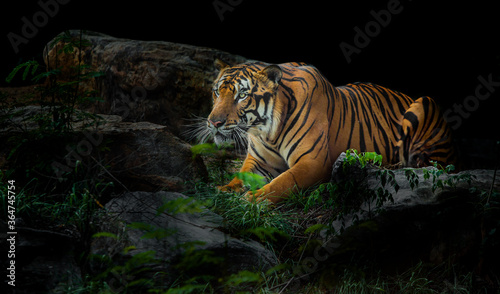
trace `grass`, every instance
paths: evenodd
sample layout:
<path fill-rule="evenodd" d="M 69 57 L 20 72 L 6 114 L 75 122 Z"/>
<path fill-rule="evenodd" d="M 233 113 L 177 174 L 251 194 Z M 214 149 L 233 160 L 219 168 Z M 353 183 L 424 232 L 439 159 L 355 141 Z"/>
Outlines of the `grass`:
<path fill-rule="evenodd" d="M 195 183 L 193 189 L 184 193 L 197 199 L 207 207 L 223 217 L 225 226 L 221 229 L 235 236 L 257 240 L 274 252 L 278 259 L 279 265 L 266 273 L 260 272 L 242 272 L 223 277 L 194 277 L 179 280 L 169 289 L 158 293 L 339 293 L 486 293 L 500 282 L 496 276 L 490 275 L 488 280 L 481 282 L 472 270 L 447 261 L 439 265 L 427 264 L 420 262 L 402 270 L 389 271 L 382 269 L 380 265 L 356 255 L 356 248 L 350 248 L 352 259 L 330 259 L 317 261 L 314 269 L 310 271 L 303 265 L 314 256 L 315 249 L 322 245 L 320 234 L 336 216 L 336 212 L 325 199 L 309 202 L 311 193 L 317 192 L 314 188 L 292 194 L 287 201 L 275 207 L 265 202 L 256 203 L 243 200 L 239 194 L 218 192 L 213 183 Z M 100 194 L 111 184 L 87 180 L 88 173 L 73 179 L 71 188 L 64 195 L 35 193 L 39 184 L 35 179 L 19 191 L 16 204 L 19 215 L 35 219 L 42 219 L 55 225 L 72 225 L 80 231 L 89 231 L 89 216 L 99 209 Z M 106 286 L 105 282 L 89 277 L 82 287 L 69 289 L 66 293 L 113 293 Z M 145 287 L 156 289 L 158 284 L 146 281 Z M 2 182 L 6 182 L 8 175 L 2 173 Z M 219 174 L 217 178 L 228 178 Z"/>
<path fill-rule="evenodd" d="M 232 234 L 246 236 L 248 232 L 276 253 L 282 267 L 278 274 L 266 275 L 258 282 L 251 284 L 252 293 L 425 293 L 495 293 L 500 282 L 494 274 L 488 274 L 488 281 L 481 281 L 472 268 L 446 260 L 441 264 L 428 264 L 421 261 L 406 267 L 389 270 L 376 263 L 357 255 L 356 248 L 350 248 L 351 259 L 328 259 L 324 262 L 318 261 L 313 270 L 309 271 L 303 266 L 321 243 L 320 232 L 325 232 L 332 220 L 337 218 L 342 208 L 335 206 L 330 197 L 332 193 L 343 193 L 345 189 L 321 189 L 317 187 L 294 193 L 283 203 L 274 208 L 264 203 L 253 203 L 242 199 L 240 194 L 217 192 L 213 184 L 197 184 L 196 190 L 189 192 L 193 197 L 209 201 L 209 208 L 220 215 L 225 219 L 225 229 Z M 210 176 L 228 182 L 231 178 L 225 169 L 219 165 L 217 169 L 218 174 Z M 287 237 L 276 240 L 276 232 Z M 385 195 L 383 201 L 389 201 L 389 197 Z M 389 178 L 388 185 L 394 185 Z M 354 193 L 348 197 L 357 197 Z M 218 186 L 225 182 L 217 182 Z M 433 183 L 438 182 L 433 178 Z"/>

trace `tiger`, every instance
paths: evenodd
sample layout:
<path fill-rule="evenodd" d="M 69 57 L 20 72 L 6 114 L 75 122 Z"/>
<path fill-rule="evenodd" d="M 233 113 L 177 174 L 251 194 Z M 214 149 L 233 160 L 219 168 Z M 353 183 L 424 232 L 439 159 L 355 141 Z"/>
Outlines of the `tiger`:
<path fill-rule="evenodd" d="M 261 189 L 246 192 L 245 199 L 260 201 L 266 200 L 275 204 L 285 199 L 295 190 L 304 189 L 329 180 L 334 162 L 341 153 L 349 149 L 355 149 L 361 152 L 375 152 L 382 155 L 382 164 L 415 167 L 429 166 L 433 161 L 442 164 L 453 164 L 456 154 L 453 145 L 451 131 L 434 100 L 426 96 L 414 100 L 402 93 L 371 83 L 351 83 L 344 86 L 334 87 L 314 66 L 300 62 L 273 64 L 261 62 L 249 62 L 232 66 L 217 58 L 214 65 L 219 71 L 212 88 L 212 111 L 202 122 L 202 127 L 197 136 L 206 139 L 213 136 L 216 145 L 220 146 L 233 141 L 241 146 L 245 145 L 247 154 L 240 171 L 254 173 L 265 177 L 269 180 Z M 244 192 L 244 182 L 235 176 L 227 185 L 218 187 L 222 191 Z"/>

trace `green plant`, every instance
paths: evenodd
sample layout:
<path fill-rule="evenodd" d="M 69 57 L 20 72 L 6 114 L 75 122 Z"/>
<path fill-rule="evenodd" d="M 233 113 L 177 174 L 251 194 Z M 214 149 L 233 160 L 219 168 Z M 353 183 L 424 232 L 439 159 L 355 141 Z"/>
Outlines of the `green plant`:
<path fill-rule="evenodd" d="M 62 226 L 73 226 L 81 232 L 86 231 L 94 211 L 103 205 L 98 200 L 113 187 L 113 183 L 104 181 L 97 179 L 86 179 L 87 174 L 77 166 L 71 174 L 72 178 L 71 184 L 68 189 L 60 193 L 53 193 L 49 190 L 40 193 L 40 180 L 36 178 L 31 179 L 28 183 L 18 186 L 15 205 L 16 209 L 16 216 L 23 219 L 30 224 L 33 222 L 40 224 L 48 224 Z M 9 176 L 5 173 L 0 171 L 0 191 L 3 197 L 6 188 L 5 183 Z M 7 198 L 2 197 L 2 205 Z M 2 214 L 6 211 L 2 208 Z"/>
<path fill-rule="evenodd" d="M 355 164 L 360 164 L 362 169 L 363 168 L 364 168 L 370 163 L 375 166 L 381 166 L 382 162 L 382 155 L 380 155 L 374 152 L 365 152 L 361 153 L 354 149 L 348 149 L 350 150 L 346 150 L 346 157 L 344 160 L 343 168 L 346 168 Z"/>
<path fill-rule="evenodd" d="M 123 257 L 113 261 L 110 256 L 93 255 L 91 258 L 104 264 L 102 272 L 94 276 L 93 282 L 104 280 L 106 285 L 115 292 L 120 293 L 154 292 L 164 289 L 173 278 L 167 277 L 165 273 L 153 268 L 165 262 L 156 257 L 156 251 L 135 252 L 136 246 L 132 245 L 124 248 L 122 252 Z M 183 286 L 185 291 L 199 289 L 199 285 L 190 284 L 195 281 L 186 276 L 191 271 L 200 265 L 217 264 L 223 261 L 208 250 L 199 250 L 196 246 L 205 244 L 201 242 L 189 242 L 178 244 L 173 244 L 165 242 L 165 246 L 174 250 L 182 248 L 184 252 L 181 259 L 171 266 L 178 270 L 178 283 L 190 280 Z M 190 198 L 178 198 L 178 199 L 166 202 L 157 209 L 156 217 L 164 213 L 174 216 L 181 214 L 198 213 L 203 210 L 203 203 Z M 126 226 L 127 230 L 139 230 L 142 234 L 141 239 L 155 239 L 160 242 L 177 233 L 176 229 L 160 227 L 149 223 L 139 222 L 133 222 Z M 92 238 L 110 238 L 120 243 L 119 236 L 109 232 L 99 232 L 94 234 Z"/>
<path fill-rule="evenodd" d="M 1 100 L 2 115 L 0 115 L 0 125 L 9 126 L 17 131 L 12 133 L 7 143 L 10 149 L 8 157 L 8 165 L 17 180 L 25 184 L 33 178 L 46 181 L 48 186 L 54 186 L 52 164 L 57 157 L 68 152 L 67 146 L 71 144 L 75 145 L 73 129 L 78 122 L 78 127 L 85 128 L 97 125 L 100 118 L 96 115 L 83 111 L 78 110 L 79 107 L 101 100 L 95 91 L 83 86 L 98 82 L 103 73 L 94 71 L 84 63 L 83 51 L 91 44 L 82 37 L 83 32 L 77 37 L 73 37 L 68 31 L 56 37 L 50 47 L 55 54 L 55 60 L 51 60 L 52 55 L 46 55 L 47 67 L 53 69 L 46 71 L 41 71 L 42 66 L 35 60 L 28 61 L 15 67 L 5 80 L 10 82 L 20 75 L 22 80 L 28 80 L 36 85 L 34 93 L 21 104 L 17 101 Z M 69 56 L 65 59 L 76 59 L 78 64 L 69 69 L 62 70 L 63 64 L 57 64 L 60 55 Z M 26 108 L 18 107 L 26 105 L 32 105 Z M 39 108 L 35 112 L 33 105 Z"/>
<path fill-rule="evenodd" d="M 102 99 L 96 95 L 96 90 L 86 90 L 80 85 L 83 83 L 88 83 L 96 80 L 104 75 L 102 72 L 92 71 L 91 67 L 84 63 L 82 52 L 91 44 L 82 37 L 83 31 L 80 31 L 80 38 L 73 38 L 68 31 L 56 37 L 51 45 L 52 48 L 57 44 L 63 44 L 56 52 L 56 64 L 52 66 L 53 70 L 38 72 L 41 67 L 37 61 L 33 60 L 20 64 L 13 69 L 5 80 L 10 83 L 21 70 L 22 72 L 22 81 L 26 80 L 31 74 L 31 82 L 37 84 L 44 82 L 36 87 L 37 95 L 28 103 L 40 105 L 40 113 L 31 119 L 37 122 L 39 127 L 38 132 L 46 132 L 53 133 L 66 132 L 72 130 L 74 121 L 87 121 L 86 125 L 92 125 L 98 117 L 87 112 L 77 111 L 76 106 L 92 103 Z M 78 64 L 72 68 L 70 76 L 61 77 L 62 71 L 57 62 L 57 55 L 62 54 L 75 54 Z M 52 62 L 47 54 L 48 65 Z"/>
<path fill-rule="evenodd" d="M 202 156 L 206 163 L 209 174 L 209 178 L 211 182 L 221 185 L 227 183 L 230 179 L 229 175 L 232 173 L 230 170 L 233 165 L 234 165 L 231 160 L 231 156 L 227 149 L 229 145 L 218 146 L 213 143 L 203 143 L 191 147 L 191 151 L 194 157 L 198 156 Z"/>
<path fill-rule="evenodd" d="M 412 190 L 418 187 L 419 183 L 419 178 L 417 174 L 414 170 L 415 169 L 404 169 L 405 175 L 409 183 L 411 190 Z"/>
<path fill-rule="evenodd" d="M 423 179 L 428 180 L 432 175 L 432 192 L 439 188 L 443 188 L 446 186 L 451 187 L 455 187 L 458 182 L 465 181 L 470 184 L 475 177 L 467 173 L 463 173 L 458 175 L 451 175 L 449 174 L 455 170 L 455 168 L 452 164 L 445 167 L 442 166 L 436 162 L 430 161 L 433 163 L 434 169 L 423 169 Z M 448 174 L 448 178 L 445 180 L 439 178 L 444 174 Z"/>
<path fill-rule="evenodd" d="M 234 174 L 234 176 L 242 181 L 243 181 L 244 186 L 248 187 L 250 191 L 255 192 L 259 189 L 266 184 L 267 181 L 266 181 L 265 177 L 261 176 L 260 175 L 248 172 L 239 172 Z"/>
<path fill-rule="evenodd" d="M 277 210 L 271 208 L 269 204 L 265 201 L 259 202 L 251 202 L 241 199 L 241 196 L 228 193 L 220 193 L 215 196 L 213 200 L 211 209 L 220 214 L 226 221 L 226 225 L 229 230 L 236 233 L 239 232 L 260 227 L 267 228 L 275 228 L 282 232 L 287 233 L 293 231 L 292 212 L 286 213 L 282 213 Z"/>
<path fill-rule="evenodd" d="M 315 206 L 323 203 L 327 207 L 334 209 L 336 215 L 334 220 L 341 220 L 343 224 L 341 230 L 345 228 L 344 218 L 349 215 L 353 215 L 355 222 L 362 215 L 367 213 L 371 218 L 373 211 L 378 212 L 386 201 L 394 201 L 392 195 L 387 188 L 387 185 L 391 185 L 396 192 L 399 190 L 399 186 L 395 180 L 393 171 L 380 168 L 382 161 L 382 157 L 373 152 L 360 153 L 352 149 L 346 151 L 346 157 L 342 164 L 340 181 L 335 183 L 331 182 L 319 185 L 310 195 L 304 208 L 306 211 Z M 376 179 L 380 179 L 381 185 L 375 190 L 368 188 L 365 180 L 368 175 L 367 167 L 370 163 L 375 169 Z M 367 204 L 368 210 L 366 211 L 360 208 L 363 203 Z M 358 175 L 354 178 L 348 176 L 353 172 Z M 375 207 L 371 207 L 374 202 Z"/>
<path fill-rule="evenodd" d="M 180 249 L 182 253 L 178 259 L 169 261 L 166 265 L 170 270 L 168 274 L 154 268 L 166 262 L 155 258 L 155 251 L 136 253 L 137 248 L 133 245 L 123 249 L 122 254 L 130 257 L 112 260 L 110 256 L 93 256 L 94 260 L 101 260 L 105 265 L 101 273 L 89 280 L 86 288 L 90 289 L 91 284 L 96 284 L 91 293 L 105 293 L 109 291 L 123 293 L 212 293 L 251 293 L 260 288 L 265 289 L 278 279 L 283 266 L 281 265 L 270 269 L 265 273 L 244 270 L 236 273 L 228 274 L 224 269 L 225 260 L 211 251 L 200 248 L 205 243 L 201 241 L 174 243 L 165 243 L 166 247 L 176 251 Z M 179 198 L 179 199 L 166 202 L 157 209 L 157 215 L 167 213 L 173 217 L 185 213 L 199 213 L 204 207 L 206 201 L 200 201 L 190 198 Z M 168 229 L 145 223 L 136 222 L 128 225 L 127 229 L 139 230 L 143 233 L 141 239 L 154 239 L 161 241 L 176 234 L 175 230 Z M 260 236 L 263 242 L 267 242 L 280 233 L 277 229 L 269 228 L 248 229 L 247 235 Z M 100 232 L 93 235 L 93 238 L 110 238 L 117 242 L 121 242 L 116 234 L 105 232 Z M 102 280 L 102 284 L 97 283 Z"/>

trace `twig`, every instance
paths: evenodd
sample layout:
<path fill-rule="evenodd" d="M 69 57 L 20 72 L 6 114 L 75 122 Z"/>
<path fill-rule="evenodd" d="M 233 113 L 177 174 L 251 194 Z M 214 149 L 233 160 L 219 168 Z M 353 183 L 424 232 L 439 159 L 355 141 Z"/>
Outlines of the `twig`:
<path fill-rule="evenodd" d="M 109 175 L 109 176 L 118 183 L 128 192 L 130 192 L 130 190 L 121 182 L 113 175 L 109 172 L 107 168 L 105 167 L 98 161 L 92 156 L 89 156 Z"/>
<path fill-rule="evenodd" d="M 496 144 L 497 144 L 497 148 L 496 157 L 497 157 L 495 163 L 495 167 L 492 181 L 488 195 L 488 197 L 486 203 L 489 203 L 490 198 L 492 194 L 495 181 L 497 170 L 498 170 L 499 162 L 500 161 L 499 158 L 500 157 L 498 153 L 500 148 L 500 141 L 497 141 Z"/>

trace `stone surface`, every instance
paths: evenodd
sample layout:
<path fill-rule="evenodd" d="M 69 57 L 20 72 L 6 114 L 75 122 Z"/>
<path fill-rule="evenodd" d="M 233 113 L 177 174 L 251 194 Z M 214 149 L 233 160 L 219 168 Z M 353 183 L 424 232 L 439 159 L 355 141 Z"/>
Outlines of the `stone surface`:
<path fill-rule="evenodd" d="M 106 76 L 87 82 L 86 89 L 98 90 L 105 102 L 94 105 L 94 109 L 97 113 L 116 114 L 121 116 L 127 121 L 147 121 L 167 125 L 176 135 L 181 126 L 187 123 L 183 120 L 193 115 L 206 115 L 210 112 L 211 104 L 211 88 L 217 72 L 213 64 L 216 58 L 220 58 L 230 63 L 241 63 L 248 60 L 243 57 L 214 49 L 160 41 L 144 41 L 121 39 L 98 33 L 90 32 L 85 32 L 81 38 L 90 42 L 89 46 L 83 48 L 81 63 L 91 65 L 91 70 L 102 72 Z M 63 46 L 61 42 L 52 47 L 52 40 L 45 49 L 45 61 L 49 69 L 61 67 L 63 76 L 71 76 L 74 72 L 73 66 L 79 63 L 80 51 L 76 50 L 76 54 L 61 54 L 57 51 Z M 79 31 L 70 31 L 70 37 L 78 39 L 80 35 Z"/>
<path fill-rule="evenodd" d="M 256 241 L 243 241 L 232 237 L 219 230 L 222 226 L 222 218 L 206 209 L 198 213 L 174 213 L 167 211 L 157 215 L 157 209 L 168 202 L 188 198 L 180 193 L 160 192 L 155 193 L 139 192 L 125 194 L 109 202 L 106 206 L 107 213 L 100 220 L 100 230 L 113 233 L 118 235 L 118 239 L 106 238 L 96 238 L 92 245 L 92 253 L 98 255 L 108 255 L 116 262 L 127 259 L 137 254 L 151 250 L 155 251 L 155 258 L 161 262 L 155 270 L 169 272 L 172 279 L 175 275 L 175 264 L 179 263 L 189 244 L 193 244 L 195 251 L 204 250 L 213 253 L 214 257 L 223 258 L 223 262 L 214 264 L 191 264 L 190 266 L 204 268 L 206 274 L 213 274 L 222 272 L 231 273 L 236 273 L 242 270 L 266 270 L 276 264 L 276 257 Z M 130 223 L 140 223 L 168 230 L 170 233 L 160 238 L 143 238 L 145 231 L 139 229 L 127 227 Z M 123 249 L 128 246 L 135 246 L 136 249 L 124 254 Z"/>
<path fill-rule="evenodd" d="M 155 191 L 162 190 L 178 191 L 185 188 L 184 183 L 207 179 L 207 172 L 202 159 L 193 157 L 189 144 L 183 141 L 169 131 L 168 127 L 148 122 L 123 122 L 121 117 L 116 115 L 99 115 L 97 126 L 87 127 L 88 122 L 74 122 L 72 126 L 72 135 L 67 142 L 54 142 L 49 139 L 27 146 L 34 149 L 24 151 L 35 153 L 39 150 L 51 153 L 55 158 L 52 165 L 54 177 L 59 178 L 64 177 L 64 173 L 72 171 L 78 161 L 86 163 L 90 166 L 100 165 L 104 176 L 111 176 L 118 188 L 129 190 Z M 14 135 L 19 135 L 23 132 L 36 131 L 39 125 L 31 118 L 41 113 L 41 108 L 37 106 L 27 106 L 13 110 L 16 115 L 11 118 L 8 125 L 0 126 L 0 138 L 4 138 L 6 143 Z M 0 146 L 0 167 L 8 164 L 7 158 L 12 147 L 9 143 Z"/>
<path fill-rule="evenodd" d="M 407 169 L 414 172 L 419 180 L 418 186 L 412 188 L 404 169 L 394 170 L 394 178 L 400 189 L 396 192 L 392 184 L 386 184 L 385 189 L 392 194 L 394 201 L 385 202 L 377 213 L 374 209 L 376 205 L 375 201 L 369 203 L 365 202 L 360 207 L 360 213 L 345 216 L 342 220 L 334 221 L 333 226 L 337 232 L 342 232 L 339 236 L 333 237 L 323 234 L 326 250 L 337 258 L 344 253 L 354 250 L 368 258 L 374 258 L 389 267 L 421 261 L 439 263 L 448 260 L 454 262 L 479 263 L 477 253 L 482 245 L 485 230 L 489 226 L 481 215 L 485 212 L 478 206 L 481 192 L 488 192 L 494 179 L 494 170 L 471 170 L 453 174 L 444 174 L 435 179 L 445 182 L 451 178 L 464 178 L 451 186 L 445 184 L 443 188 L 436 188 L 433 192 L 433 176 L 424 180 L 424 171 L 437 171 L 434 167 L 417 169 Z M 345 157 L 344 152 L 336 162 L 332 174 L 332 183 L 351 181 L 368 189 L 374 190 L 382 187 L 380 178 L 375 174 L 380 170 L 369 166 L 363 170 L 357 165 L 352 166 L 344 173 L 341 163 Z M 498 173 L 492 190 L 500 193 L 500 182 Z M 499 254 L 491 254 L 494 259 Z M 367 213 L 371 209 L 373 213 Z M 466 180 L 470 178 L 470 183 Z"/>
<path fill-rule="evenodd" d="M 101 133 L 102 141 L 108 150 L 104 155 L 103 161 L 108 165 L 111 173 L 130 190 L 151 191 L 165 190 L 174 191 L 182 190 L 187 181 L 195 182 L 201 180 L 206 180 L 207 172 L 201 158 L 194 158 L 191 151 L 191 146 L 171 133 L 167 127 L 147 122 L 117 122 L 108 123 L 102 127 L 93 135 L 97 139 Z"/>

